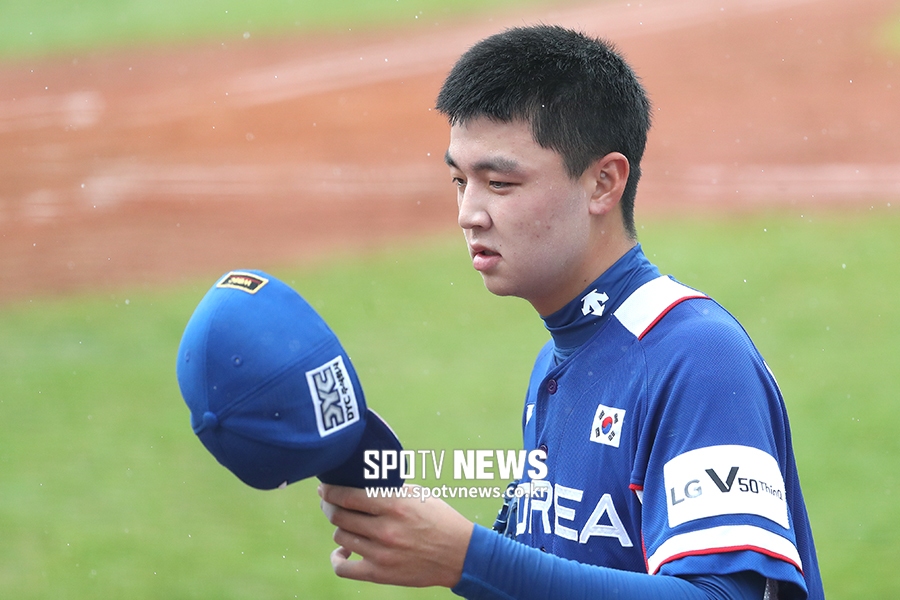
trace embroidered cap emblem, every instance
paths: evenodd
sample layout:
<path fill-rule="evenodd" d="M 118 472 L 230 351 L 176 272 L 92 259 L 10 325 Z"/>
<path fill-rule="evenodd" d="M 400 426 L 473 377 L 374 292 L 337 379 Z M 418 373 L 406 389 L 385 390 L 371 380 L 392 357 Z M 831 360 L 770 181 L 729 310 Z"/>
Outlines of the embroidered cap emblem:
<path fill-rule="evenodd" d="M 232 271 L 225 276 L 217 285 L 218 288 L 227 288 L 240 290 L 253 295 L 268 283 L 268 279 L 248 272 Z"/>

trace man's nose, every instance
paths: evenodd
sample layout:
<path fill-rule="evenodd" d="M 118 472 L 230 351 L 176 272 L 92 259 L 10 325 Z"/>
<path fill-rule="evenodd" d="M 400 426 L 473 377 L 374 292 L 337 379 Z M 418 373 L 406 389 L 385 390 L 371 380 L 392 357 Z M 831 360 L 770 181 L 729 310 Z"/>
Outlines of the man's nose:
<path fill-rule="evenodd" d="M 491 223 L 491 219 L 488 210 L 488 203 L 484 197 L 485 192 L 472 185 L 467 185 L 460 188 L 458 192 L 458 223 L 461 228 L 465 230 L 477 228 L 485 229 L 490 227 Z"/>

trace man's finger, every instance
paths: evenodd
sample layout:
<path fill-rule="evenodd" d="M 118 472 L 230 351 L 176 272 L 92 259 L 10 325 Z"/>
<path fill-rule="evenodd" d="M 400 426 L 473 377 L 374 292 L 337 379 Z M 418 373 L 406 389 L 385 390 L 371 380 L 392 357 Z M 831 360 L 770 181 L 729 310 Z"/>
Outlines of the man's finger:
<path fill-rule="evenodd" d="M 325 501 L 349 510 L 375 515 L 381 514 L 382 510 L 382 504 L 388 501 L 385 499 L 375 499 L 369 498 L 363 489 L 332 485 L 321 483 L 318 488 L 319 495 Z"/>
<path fill-rule="evenodd" d="M 372 537 L 375 532 L 373 528 L 377 526 L 378 522 L 372 515 L 342 508 L 323 499 L 321 502 L 321 508 L 329 522 L 339 528 L 351 533 L 365 537 Z"/>
<path fill-rule="evenodd" d="M 375 581 L 374 577 L 375 573 L 368 562 L 364 560 L 349 560 L 353 552 L 343 547 L 339 547 L 331 553 L 331 561 L 332 567 L 336 575 L 343 578 L 365 581 Z"/>
<path fill-rule="evenodd" d="M 340 546 L 333 551 L 330 556 L 332 567 L 335 573 L 344 578 L 344 575 L 341 573 L 346 571 L 344 564 L 348 562 L 353 552 L 342 546 Z"/>
<path fill-rule="evenodd" d="M 341 547 L 345 549 L 350 553 L 354 553 L 362 557 L 370 556 L 375 550 L 375 546 L 371 540 L 365 537 L 338 527 L 333 535 L 333 540 Z"/>

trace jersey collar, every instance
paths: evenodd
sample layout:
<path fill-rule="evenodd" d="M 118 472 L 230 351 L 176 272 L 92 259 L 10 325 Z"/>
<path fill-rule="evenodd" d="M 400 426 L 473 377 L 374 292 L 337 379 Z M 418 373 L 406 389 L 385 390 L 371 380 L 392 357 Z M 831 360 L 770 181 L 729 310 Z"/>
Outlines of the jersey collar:
<path fill-rule="evenodd" d="M 554 344 L 554 357 L 557 364 L 572 354 L 601 328 L 610 316 L 632 292 L 645 283 L 659 276 L 659 270 L 645 257 L 640 244 L 636 244 L 580 294 L 561 309 L 543 319 L 546 327 L 552 336 Z"/>

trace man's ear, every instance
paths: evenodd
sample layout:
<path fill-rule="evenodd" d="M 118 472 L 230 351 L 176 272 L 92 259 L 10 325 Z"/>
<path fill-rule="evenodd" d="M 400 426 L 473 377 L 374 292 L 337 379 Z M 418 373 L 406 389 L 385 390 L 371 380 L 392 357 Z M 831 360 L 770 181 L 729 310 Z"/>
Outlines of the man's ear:
<path fill-rule="evenodd" d="M 627 158 L 619 152 L 612 152 L 598 159 L 589 166 L 584 175 L 588 184 L 592 190 L 589 210 L 590 214 L 599 215 L 606 214 L 618 205 L 624 192 L 630 171 L 630 166 Z"/>

